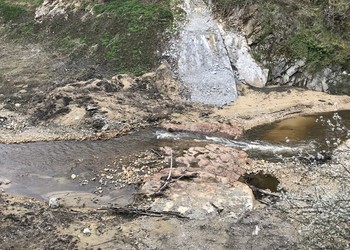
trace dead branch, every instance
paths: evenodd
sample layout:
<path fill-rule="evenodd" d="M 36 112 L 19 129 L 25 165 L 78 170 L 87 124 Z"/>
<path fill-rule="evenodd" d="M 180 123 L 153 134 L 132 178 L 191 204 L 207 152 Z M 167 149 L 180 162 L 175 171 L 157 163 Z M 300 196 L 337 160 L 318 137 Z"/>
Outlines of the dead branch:
<path fill-rule="evenodd" d="M 167 177 L 167 178 L 163 184 L 163 185 L 153 194 L 157 196 L 158 195 L 168 186 L 171 180 L 171 177 L 173 165 L 173 156 L 171 151 L 170 167 L 169 173 Z"/>
<path fill-rule="evenodd" d="M 115 213 L 129 215 L 131 214 L 136 215 L 142 215 L 154 217 L 157 217 L 170 216 L 185 219 L 190 219 L 178 212 L 170 211 L 155 211 L 147 209 L 142 209 L 134 207 L 117 207 L 113 206 L 111 207 L 105 208 L 101 208 L 101 210 L 109 210 Z"/>
<path fill-rule="evenodd" d="M 268 196 L 274 196 L 272 197 L 282 198 L 282 196 L 278 194 L 272 193 L 262 189 L 256 187 L 247 183 L 246 183 L 252 190 Z"/>
<path fill-rule="evenodd" d="M 185 173 L 181 175 L 172 175 L 172 180 L 191 180 L 198 177 L 199 174 L 195 172 L 193 173 Z M 164 180 L 168 179 L 167 178 L 167 176 L 163 176 L 159 179 Z"/>

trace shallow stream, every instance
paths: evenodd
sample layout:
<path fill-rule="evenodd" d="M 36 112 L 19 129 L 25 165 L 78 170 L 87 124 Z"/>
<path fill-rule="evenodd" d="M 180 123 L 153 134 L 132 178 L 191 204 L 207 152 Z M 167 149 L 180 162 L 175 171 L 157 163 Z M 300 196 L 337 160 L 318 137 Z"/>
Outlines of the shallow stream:
<path fill-rule="evenodd" d="M 145 130 L 119 138 L 103 141 L 62 141 L 15 144 L 0 144 L 0 187 L 10 193 L 28 196 L 46 200 L 54 196 L 67 199 L 71 205 L 99 205 L 113 202 L 122 205 L 129 204 L 136 190 L 133 185 L 127 185 L 123 188 L 117 188 L 113 186 L 108 186 L 100 193 L 96 192 L 101 171 L 112 166 L 115 161 L 123 159 L 124 164 L 131 165 L 134 160 L 133 156 L 145 151 L 149 152 L 163 146 L 169 146 L 179 150 L 189 148 L 190 146 L 217 143 L 245 150 L 251 157 L 278 160 L 282 157 L 291 157 L 297 155 L 311 155 L 323 150 L 332 150 L 344 140 L 350 136 L 349 131 L 345 128 L 350 128 L 350 111 L 340 111 L 338 116 L 332 113 L 309 116 L 301 116 L 258 127 L 247 131 L 243 140 L 232 140 L 224 138 L 207 136 L 191 133 L 172 133 L 160 130 L 151 129 Z M 83 184 L 75 179 L 74 176 L 85 176 L 90 180 L 94 180 Z"/>

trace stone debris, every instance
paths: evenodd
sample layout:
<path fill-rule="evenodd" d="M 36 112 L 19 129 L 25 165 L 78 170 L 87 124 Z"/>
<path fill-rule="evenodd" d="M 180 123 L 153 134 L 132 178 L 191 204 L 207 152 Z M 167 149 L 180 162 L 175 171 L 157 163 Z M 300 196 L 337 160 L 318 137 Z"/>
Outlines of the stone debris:
<path fill-rule="evenodd" d="M 54 197 L 51 197 L 49 200 L 49 207 L 53 209 L 56 209 L 60 207 L 60 203 L 58 198 Z"/>
<path fill-rule="evenodd" d="M 175 157 L 173 161 L 173 167 L 165 168 L 153 175 L 144 178 L 144 183 L 139 192 L 149 197 L 156 197 L 152 205 L 152 209 L 159 211 L 174 211 L 179 212 L 188 217 L 198 219 L 203 219 L 220 215 L 236 219 L 246 211 L 253 208 L 254 197 L 250 188 L 244 184 L 237 181 L 245 172 L 242 166 L 250 163 L 246 153 L 232 148 L 214 144 L 210 144 L 204 147 L 192 147 L 187 150 L 180 156 Z M 171 152 L 170 148 L 162 148 L 162 152 Z M 170 155 L 168 154 L 165 159 L 170 162 Z M 164 182 L 168 182 L 168 186 L 164 188 Z M 161 194 L 158 190 L 162 190 Z"/>
<path fill-rule="evenodd" d="M 0 185 L 9 185 L 12 181 L 8 179 L 0 179 Z"/>
<path fill-rule="evenodd" d="M 85 236 L 90 236 L 91 234 L 91 230 L 89 228 L 85 228 L 84 227 L 83 232 Z"/>

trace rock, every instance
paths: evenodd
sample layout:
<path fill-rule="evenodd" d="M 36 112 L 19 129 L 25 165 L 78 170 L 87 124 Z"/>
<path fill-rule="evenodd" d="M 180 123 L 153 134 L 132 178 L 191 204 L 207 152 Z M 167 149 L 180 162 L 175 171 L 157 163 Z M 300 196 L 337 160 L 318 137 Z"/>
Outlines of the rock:
<path fill-rule="evenodd" d="M 178 47 L 178 53 L 173 53 L 178 55 L 178 75 L 180 80 L 188 92 L 188 96 L 191 101 L 195 102 L 220 106 L 231 103 L 236 100 L 237 96 L 236 84 L 234 75 L 230 60 L 219 29 L 215 20 L 211 15 L 209 8 L 203 1 L 196 1 L 184 0 L 182 8 L 186 13 L 187 21 L 179 34 L 179 39 L 176 43 Z"/>
<path fill-rule="evenodd" d="M 77 177 L 77 175 L 73 174 L 71 176 L 72 181 L 73 179 L 74 181 Z"/>
<path fill-rule="evenodd" d="M 328 89 L 329 88 L 328 83 L 330 80 L 331 79 L 335 77 L 333 76 L 332 78 L 333 73 L 331 69 L 327 68 L 326 68 L 314 76 L 313 76 L 311 80 L 307 82 L 306 87 L 313 90 L 326 92 Z"/>
<path fill-rule="evenodd" d="M 305 61 L 301 60 L 298 61 L 293 65 L 289 68 L 287 69 L 286 74 L 287 75 L 290 77 L 294 75 L 299 69 L 305 65 Z"/>
<path fill-rule="evenodd" d="M 125 90 L 129 89 L 134 83 L 134 82 L 133 78 L 126 74 L 118 74 L 120 75 L 113 76 L 111 80 L 112 83 L 117 84 L 118 84 Z"/>
<path fill-rule="evenodd" d="M 56 209 L 60 207 L 59 199 L 55 197 L 53 197 L 49 199 L 49 207 L 53 209 Z"/>
<path fill-rule="evenodd" d="M 86 107 L 86 111 L 93 111 L 98 109 L 98 107 L 94 105 L 88 104 Z"/>
<path fill-rule="evenodd" d="M 89 228 L 85 228 L 84 227 L 83 232 L 85 236 L 90 236 L 91 234 L 91 230 Z"/>
<path fill-rule="evenodd" d="M 180 94 L 180 88 L 179 83 L 174 80 L 174 77 L 169 64 L 165 61 L 157 68 L 155 74 L 150 74 L 150 73 L 143 75 L 143 78 L 149 77 L 147 78 L 153 77 L 150 79 L 154 79 L 157 90 L 161 95 L 166 97 L 174 101 L 179 100 Z"/>
<path fill-rule="evenodd" d="M 254 198 L 252 192 L 248 186 L 237 181 L 245 172 L 242 166 L 248 162 L 247 154 L 232 148 L 214 144 L 210 144 L 205 147 L 199 147 L 191 148 L 185 151 L 183 156 L 176 157 L 174 161 L 176 167 L 163 169 L 156 174 L 149 177 L 144 178 L 144 183 L 140 189 L 140 193 L 150 196 L 156 194 L 166 179 L 170 172 L 174 180 L 164 192 L 166 198 L 159 198 L 152 204 L 152 209 L 162 211 L 176 211 L 195 219 L 202 219 L 214 217 L 220 215 L 231 217 L 235 219 L 239 218 L 244 211 L 252 209 Z"/>
<path fill-rule="evenodd" d="M 252 210 L 253 206 L 254 198 L 252 191 L 245 184 L 239 183 L 232 187 L 223 184 L 213 183 L 197 183 L 181 181 L 176 181 L 171 187 L 171 192 L 166 192 L 166 198 L 156 200 L 151 206 L 153 210 L 164 211 L 175 211 L 180 213 L 193 219 L 201 220 L 214 217 L 219 215 L 223 217 L 229 217 L 237 220 L 241 215 L 247 211 Z"/>
<path fill-rule="evenodd" d="M 199 133 L 206 135 L 213 135 L 224 136 L 237 139 L 238 138 L 240 138 L 243 134 L 243 127 L 239 124 L 233 121 L 227 124 L 226 124 L 215 122 L 184 122 L 179 124 L 167 123 L 163 123 L 162 122 L 161 127 L 172 131 L 187 131 Z"/>
<path fill-rule="evenodd" d="M 9 185 L 12 181 L 8 179 L 0 179 L 0 185 Z"/>
<path fill-rule="evenodd" d="M 236 69 L 238 74 L 238 80 L 242 80 L 246 83 L 252 86 L 257 87 L 263 87 L 266 85 L 268 74 L 268 69 L 264 68 L 257 63 L 254 59 L 250 53 L 250 49 L 245 37 L 242 35 L 232 31 L 226 31 L 223 25 L 219 25 L 225 46 L 226 46 L 230 60 Z"/>

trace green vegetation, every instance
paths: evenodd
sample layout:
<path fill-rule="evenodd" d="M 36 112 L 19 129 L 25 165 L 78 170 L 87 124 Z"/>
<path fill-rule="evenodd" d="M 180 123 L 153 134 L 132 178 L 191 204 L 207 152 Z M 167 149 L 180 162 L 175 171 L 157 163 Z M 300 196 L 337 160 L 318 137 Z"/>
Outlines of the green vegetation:
<path fill-rule="evenodd" d="M 346 0 L 322 0 L 310 1 L 304 0 L 300 1 L 294 0 L 256 0 L 258 1 L 246 0 L 233 1 L 227 0 L 214 0 L 215 8 L 216 12 L 222 17 L 233 16 L 239 8 L 243 14 L 239 17 L 245 25 L 252 17 L 259 21 L 259 29 L 253 36 L 253 48 L 257 56 L 260 60 L 272 65 L 282 56 L 291 61 L 298 59 L 302 59 L 306 61 L 306 70 L 312 73 L 326 67 L 339 68 L 350 71 L 350 1 Z M 252 13 L 252 7 L 254 7 L 258 10 Z"/>
<path fill-rule="evenodd" d="M 6 22 L 13 21 L 17 21 L 19 18 L 28 13 L 33 9 L 32 7 L 38 6 L 42 4 L 43 0 L 15 0 L 11 1 L 7 0 L 0 0 L 0 18 L 1 18 Z"/>
<path fill-rule="evenodd" d="M 107 58 L 116 62 L 119 72 L 131 72 L 138 75 L 146 72 L 155 66 L 157 58 L 157 51 L 159 48 L 163 33 L 165 29 L 170 27 L 173 20 L 173 16 L 170 10 L 170 1 L 162 1 L 150 2 L 142 0 L 112 0 L 104 4 L 95 5 L 94 11 L 100 15 L 100 23 L 103 23 L 106 18 L 113 21 L 113 28 L 107 30 L 102 34 L 100 34 L 100 43 L 104 48 L 103 52 Z"/>
<path fill-rule="evenodd" d="M 120 19 L 123 23 L 127 24 L 127 29 L 131 32 L 135 32 L 146 31 L 154 26 L 161 27 L 168 24 L 172 19 L 172 14 L 169 8 L 169 2 L 165 3 L 159 2 L 162 4 L 154 3 L 149 3 L 138 0 L 112 0 L 105 4 L 96 5 L 94 9 L 97 13 L 107 13 L 112 14 Z"/>
<path fill-rule="evenodd" d="M 306 61 L 310 70 L 315 71 L 320 68 L 332 67 L 332 65 L 340 65 L 346 68 L 350 68 L 349 62 L 350 58 L 350 48 L 349 43 L 347 43 L 342 39 L 338 37 L 332 37 L 328 32 L 320 33 L 316 36 L 314 30 L 305 28 L 295 32 L 289 40 L 289 45 L 291 56 L 298 59 L 306 59 Z"/>
<path fill-rule="evenodd" d="M 8 3 L 8 1 L 2 0 L 0 0 L 0 18 L 4 18 L 2 19 L 6 22 L 13 20 L 16 20 L 20 18 L 26 11 L 27 10 L 23 7 L 15 5 L 11 3 Z"/>
<path fill-rule="evenodd" d="M 0 0 L 0 23 L 17 22 L 15 26 L 9 26 L 7 33 L 14 39 L 26 42 L 42 43 L 78 58 L 83 57 L 109 68 L 114 68 L 114 72 L 124 72 L 139 75 L 154 68 L 158 63 L 159 53 L 167 38 L 163 36 L 165 30 L 171 28 L 174 17 L 171 11 L 170 0 L 163 1 L 139 0 L 111 0 L 95 5 L 92 9 L 95 15 L 87 15 L 85 8 L 95 2 L 91 1 L 83 1 L 84 6 L 73 11 L 67 10 L 66 16 L 58 15 L 48 21 L 38 23 L 33 20 L 35 7 L 41 4 L 43 0 Z"/>

